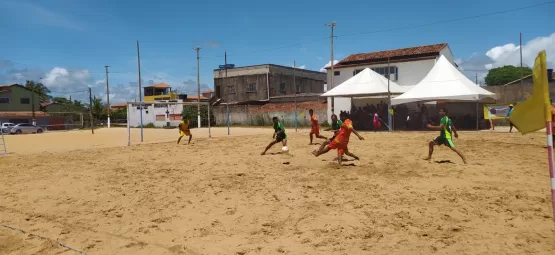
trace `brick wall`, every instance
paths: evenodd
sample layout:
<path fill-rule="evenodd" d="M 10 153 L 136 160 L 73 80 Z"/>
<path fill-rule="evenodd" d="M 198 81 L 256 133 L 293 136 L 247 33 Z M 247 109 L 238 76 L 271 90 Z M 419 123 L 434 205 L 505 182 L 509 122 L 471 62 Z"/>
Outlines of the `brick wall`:
<path fill-rule="evenodd" d="M 325 121 L 327 117 L 327 106 L 325 102 L 317 101 L 311 101 L 307 102 L 301 102 L 297 103 L 297 117 L 295 118 L 295 103 L 270 103 L 259 106 L 237 105 L 229 105 L 229 111 L 230 123 L 234 125 L 271 126 L 273 116 L 278 117 L 282 123 L 290 128 L 294 127 L 296 118 L 298 126 L 306 126 L 310 125 L 308 114 L 308 109 L 313 109 L 317 117 L 321 123 Z M 220 105 L 212 108 L 216 124 L 222 126 L 227 125 L 227 107 L 224 105 Z M 304 116 L 300 115 L 304 112 Z"/>

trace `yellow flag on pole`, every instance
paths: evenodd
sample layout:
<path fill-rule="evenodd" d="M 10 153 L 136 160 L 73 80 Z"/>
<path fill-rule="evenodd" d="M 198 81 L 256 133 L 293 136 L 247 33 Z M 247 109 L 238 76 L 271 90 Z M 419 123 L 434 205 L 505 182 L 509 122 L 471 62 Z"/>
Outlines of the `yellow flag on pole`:
<path fill-rule="evenodd" d="M 550 104 L 549 91 L 547 75 L 546 53 L 545 51 L 541 51 L 536 58 L 533 69 L 533 83 L 534 81 L 532 97 L 523 102 L 516 105 L 510 117 L 510 120 L 520 133 L 525 134 L 540 130 L 546 127 L 546 122 L 551 121 Z"/>

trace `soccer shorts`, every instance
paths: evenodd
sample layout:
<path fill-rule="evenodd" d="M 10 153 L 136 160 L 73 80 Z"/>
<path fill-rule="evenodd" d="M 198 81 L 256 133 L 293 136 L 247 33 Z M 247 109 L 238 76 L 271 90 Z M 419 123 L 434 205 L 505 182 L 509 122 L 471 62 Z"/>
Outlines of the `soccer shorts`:
<path fill-rule="evenodd" d="M 310 134 L 315 134 L 313 135 L 319 136 L 320 132 L 320 129 L 316 127 L 316 128 L 313 127 L 310 132 Z"/>
<path fill-rule="evenodd" d="M 439 145 L 444 145 L 451 148 L 455 148 L 455 146 L 451 138 L 446 138 L 439 136 L 432 141 L 435 143 Z"/>
<path fill-rule="evenodd" d="M 286 138 L 286 134 L 282 133 L 281 133 L 277 135 L 276 138 L 276 142 L 280 142 L 284 140 L 286 140 L 287 136 Z"/>
<path fill-rule="evenodd" d="M 190 130 L 185 131 L 181 130 L 179 131 L 180 137 L 187 136 L 191 136 Z"/>
<path fill-rule="evenodd" d="M 339 155 L 343 155 L 346 152 L 348 152 L 348 148 L 347 144 L 341 143 L 335 142 L 337 141 L 331 141 L 328 145 L 329 148 L 332 149 L 337 149 Z"/>

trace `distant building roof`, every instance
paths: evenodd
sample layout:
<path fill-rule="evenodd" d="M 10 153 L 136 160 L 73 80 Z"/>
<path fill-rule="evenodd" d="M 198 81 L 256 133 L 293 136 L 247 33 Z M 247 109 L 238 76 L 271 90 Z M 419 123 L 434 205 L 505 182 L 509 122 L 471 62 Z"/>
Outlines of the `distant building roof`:
<path fill-rule="evenodd" d="M 33 113 L 31 112 L 33 111 L 3 111 L 1 112 L 0 113 L 0 117 L 31 117 Z M 49 116 L 47 113 L 40 111 L 35 111 L 35 115 L 36 117 L 40 117 Z"/>
<path fill-rule="evenodd" d="M 8 88 L 14 86 L 20 87 L 26 89 L 30 91 L 32 91 L 32 90 L 20 84 L 3 84 L 5 85 L 0 85 L 0 91 L 0 92 L 4 92 L 5 91 L 1 91 L 2 88 Z M 38 93 L 37 91 L 36 93 Z"/>
<path fill-rule="evenodd" d="M 149 86 L 144 87 L 146 88 L 171 88 L 171 86 L 165 83 L 158 83 L 156 84 L 151 85 Z"/>
<path fill-rule="evenodd" d="M 429 58 L 435 54 L 439 54 L 442 49 L 449 45 L 446 43 L 442 43 L 438 44 L 428 45 L 382 51 L 365 53 L 352 54 L 342 60 L 333 66 L 339 68 L 345 66 L 360 64 L 364 64 L 376 62 L 380 62 L 387 61 L 388 57 L 392 61 L 399 62 L 402 60 L 407 60 L 417 58 Z M 330 67 L 326 67 L 327 70 Z"/>
<path fill-rule="evenodd" d="M 127 107 L 127 104 L 125 103 L 121 103 L 117 104 L 114 104 L 110 105 L 110 108 L 123 108 Z"/>
<path fill-rule="evenodd" d="M 190 95 L 187 95 L 187 99 L 192 99 L 197 100 L 198 98 L 198 96 L 194 95 L 188 96 Z M 200 99 L 203 100 L 207 100 L 209 99 L 203 96 L 200 96 Z"/>
<path fill-rule="evenodd" d="M 528 75 L 518 79 L 505 84 L 503 86 L 514 84 L 520 82 L 521 80 L 525 80 L 532 77 L 532 74 L 531 74 L 529 75 Z"/>
<path fill-rule="evenodd" d="M 203 93 L 201 94 L 209 93 L 213 93 L 214 91 L 209 89 L 200 93 Z"/>

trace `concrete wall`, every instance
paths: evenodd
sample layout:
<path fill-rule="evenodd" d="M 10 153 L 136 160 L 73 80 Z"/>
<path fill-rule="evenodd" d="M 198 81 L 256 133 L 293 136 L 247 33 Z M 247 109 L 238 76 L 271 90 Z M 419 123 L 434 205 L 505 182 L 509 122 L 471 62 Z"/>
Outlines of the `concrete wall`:
<path fill-rule="evenodd" d="M 167 125 L 167 122 L 170 122 L 170 126 L 178 126 L 180 120 L 179 116 L 180 116 L 183 110 L 183 104 L 169 104 L 166 108 L 166 104 L 159 104 L 153 104 L 143 105 L 142 123 L 145 125 L 152 123 L 157 127 L 163 127 Z M 140 121 L 141 118 L 140 113 L 140 105 L 134 105 L 128 109 L 128 119 L 130 127 L 139 127 L 141 122 Z M 174 116 L 178 115 L 176 120 L 172 120 L 171 118 L 166 115 L 166 111 L 169 111 L 170 116 Z M 164 115 L 164 120 L 161 121 L 156 118 L 157 115 Z"/>
<path fill-rule="evenodd" d="M 231 125 L 241 125 L 264 126 L 268 126 L 272 125 L 272 119 L 274 116 L 279 118 L 282 123 L 289 129 L 294 128 L 295 122 L 295 103 L 269 103 L 263 106 L 231 105 L 229 107 L 229 116 Z M 306 126 L 310 125 L 310 120 L 308 112 L 309 109 L 313 109 L 321 124 L 326 121 L 326 103 L 315 101 L 310 102 L 303 102 L 297 103 L 297 126 Z M 216 121 L 216 125 L 223 126 L 227 125 L 227 109 L 225 105 L 221 105 L 211 108 Z"/>
<path fill-rule="evenodd" d="M 533 84 L 530 78 L 524 81 L 522 85 L 519 83 L 514 84 L 505 86 L 489 86 L 483 87 L 487 90 L 496 94 L 498 103 L 514 103 L 530 97 L 532 94 L 533 88 Z M 555 99 L 555 82 L 549 83 L 550 95 L 551 98 Z"/>

